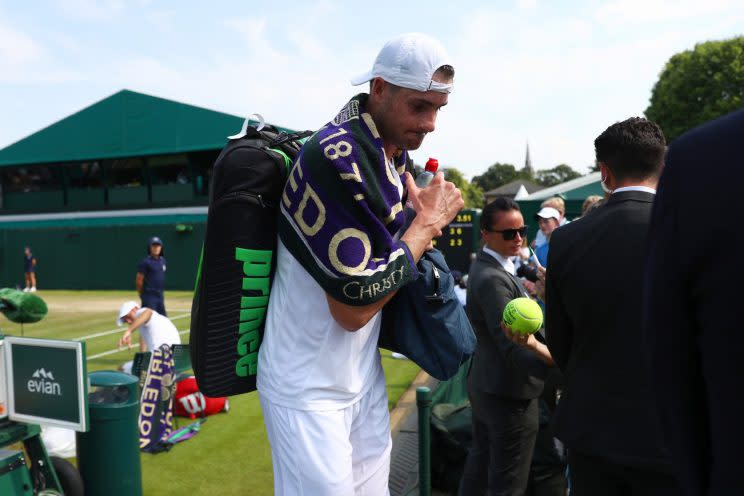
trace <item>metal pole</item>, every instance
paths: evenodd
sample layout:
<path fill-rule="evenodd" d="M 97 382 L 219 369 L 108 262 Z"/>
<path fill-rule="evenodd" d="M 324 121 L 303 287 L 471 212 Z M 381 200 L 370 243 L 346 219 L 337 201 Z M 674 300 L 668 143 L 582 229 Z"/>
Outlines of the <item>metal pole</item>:
<path fill-rule="evenodd" d="M 431 449 L 430 426 L 431 402 L 431 390 L 427 387 L 418 387 L 416 391 L 418 414 L 419 454 L 419 492 L 420 496 L 431 496 Z"/>

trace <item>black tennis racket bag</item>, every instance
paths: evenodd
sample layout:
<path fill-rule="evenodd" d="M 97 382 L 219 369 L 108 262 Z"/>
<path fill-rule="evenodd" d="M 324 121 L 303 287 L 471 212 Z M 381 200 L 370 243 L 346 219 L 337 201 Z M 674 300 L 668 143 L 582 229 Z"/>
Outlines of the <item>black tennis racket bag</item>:
<path fill-rule="evenodd" d="M 257 354 L 262 338 L 275 262 L 278 208 L 284 185 L 303 138 L 311 135 L 309 131 L 290 134 L 279 132 L 272 126 L 245 126 L 239 135 L 231 138 L 215 162 L 212 176 L 206 232 L 198 270 L 191 317 L 190 338 L 191 361 L 200 391 L 207 396 L 215 397 L 235 395 L 256 390 Z"/>

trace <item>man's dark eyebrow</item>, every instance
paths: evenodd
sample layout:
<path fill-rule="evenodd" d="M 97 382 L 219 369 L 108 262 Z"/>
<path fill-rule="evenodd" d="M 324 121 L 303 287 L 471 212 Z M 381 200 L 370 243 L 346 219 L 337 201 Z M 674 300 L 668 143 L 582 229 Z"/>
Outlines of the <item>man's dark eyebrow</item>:
<path fill-rule="evenodd" d="M 441 105 L 437 105 L 424 98 L 416 98 L 410 103 L 415 104 L 416 104 L 439 108 L 441 108 L 447 105 L 447 103 L 445 103 Z"/>

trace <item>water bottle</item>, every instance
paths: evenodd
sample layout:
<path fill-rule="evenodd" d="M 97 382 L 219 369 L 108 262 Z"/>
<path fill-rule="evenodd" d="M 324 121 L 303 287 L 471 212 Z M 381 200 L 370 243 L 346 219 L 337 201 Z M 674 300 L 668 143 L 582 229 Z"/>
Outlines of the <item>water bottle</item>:
<path fill-rule="evenodd" d="M 415 183 L 419 188 L 423 188 L 429 185 L 436 173 L 438 168 L 438 160 L 434 158 L 429 158 L 425 166 L 425 170 L 416 178 Z"/>

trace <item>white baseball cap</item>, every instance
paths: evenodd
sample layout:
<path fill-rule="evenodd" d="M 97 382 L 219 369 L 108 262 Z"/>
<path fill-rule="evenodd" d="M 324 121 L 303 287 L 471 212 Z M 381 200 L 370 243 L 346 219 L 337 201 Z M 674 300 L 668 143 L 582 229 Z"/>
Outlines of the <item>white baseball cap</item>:
<path fill-rule="evenodd" d="M 395 37 L 386 43 L 377 56 L 371 70 L 352 79 L 352 85 L 360 85 L 378 77 L 394 85 L 424 92 L 432 90 L 443 93 L 450 93 L 455 85 L 433 81 L 432 78 L 437 69 L 445 65 L 452 65 L 450 59 L 442 45 L 432 37 L 421 33 L 408 33 Z"/>
<path fill-rule="evenodd" d="M 553 218 L 560 222 L 560 214 L 557 209 L 550 207 L 543 207 L 540 211 L 535 214 L 535 219 L 537 220 L 540 218 L 546 219 Z"/>
<path fill-rule="evenodd" d="M 117 325 L 120 326 L 124 324 L 123 318 L 130 313 L 132 309 L 138 307 L 138 304 L 134 301 L 129 300 L 123 303 L 120 308 L 117 321 Z"/>

